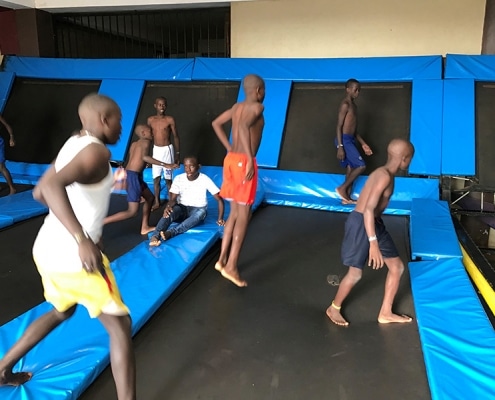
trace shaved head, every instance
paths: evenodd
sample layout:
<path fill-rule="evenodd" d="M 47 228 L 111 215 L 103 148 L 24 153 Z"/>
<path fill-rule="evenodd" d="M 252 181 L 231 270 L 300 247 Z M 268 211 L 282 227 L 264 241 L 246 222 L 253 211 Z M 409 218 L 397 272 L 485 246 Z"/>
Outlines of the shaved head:
<path fill-rule="evenodd" d="M 388 146 L 387 149 L 389 156 L 403 157 L 415 154 L 414 153 L 414 147 L 410 141 L 404 139 L 396 138 L 391 141 Z"/>
<path fill-rule="evenodd" d="M 93 117 L 101 115 L 103 116 L 107 116 L 112 113 L 116 112 L 120 112 L 120 109 L 116 102 L 110 98 L 106 96 L 97 94 L 89 94 L 82 100 L 79 106 L 78 111 L 80 117 L 83 122 Z"/>
<path fill-rule="evenodd" d="M 259 87 L 264 87 L 265 85 L 264 80 L 259 76 L 255 74 L 248 74 L 244 79 L 243 85 L 245 90 L 251 90 L 255 89 Z"/>

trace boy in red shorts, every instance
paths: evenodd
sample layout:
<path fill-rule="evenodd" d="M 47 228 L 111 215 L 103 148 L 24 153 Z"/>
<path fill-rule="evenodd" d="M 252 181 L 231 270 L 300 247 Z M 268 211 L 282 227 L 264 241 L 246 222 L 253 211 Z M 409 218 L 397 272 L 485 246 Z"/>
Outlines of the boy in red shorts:
<path fill-rule="evenodd" d="M 250 217 L 251 207 L 254 202 L 257 186 L 257 166 L 255 157 L 260 144 L 264 123 L 263 113 L 264 109 L 263 102 L 265 95 L 265 84 L 262 78 L 251 73 L 243 79 L 243 87 L 246 96 L 244 101 L 236 103 L 233 107 L 225 111 L 213 121 L 212 126 L 217 136 L 228 152 L 224 160 L 223 179 L 220 196 L 230 202 L 230 213 L 225 225 L 220 256 L 214 267 L 227 279 L 239 287 L 247 287 L 247 282 L 240 278 L 237 265 L 240 252 L 245 236 Z M 232 142 L 231 144 L 222 125 L 232 120 Z"/>

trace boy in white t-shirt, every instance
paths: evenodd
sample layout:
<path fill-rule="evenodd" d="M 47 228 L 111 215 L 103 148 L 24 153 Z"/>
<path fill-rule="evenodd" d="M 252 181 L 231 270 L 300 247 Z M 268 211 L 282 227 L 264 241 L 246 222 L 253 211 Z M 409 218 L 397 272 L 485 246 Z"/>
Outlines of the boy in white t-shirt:
<path fill-rule="evenodd" d="M 158 223 L 153 233 L 149 242 L 150 246 L 159 246 L 162 240 L 167 240 L 175 236 L 183 233 L 202 222 L 207 217 L 207 191 L 218 201 L 218 215 L 217 224 L 222 226 L 226 223 L 223 219 L 224 211 L 224 204 L 223 200 L 219 195 L 220 190 L 208 176 L 199 172 L 200 166 L 196 157 L 186 157 L 183 162 L 185 173 L 178 175 L 173 181 L 170 191 L 170 199 L 164 211 L 163 216 Z M 169 229 L 169 226 L 174 222 L 179 222 L 179 224 Z"/>

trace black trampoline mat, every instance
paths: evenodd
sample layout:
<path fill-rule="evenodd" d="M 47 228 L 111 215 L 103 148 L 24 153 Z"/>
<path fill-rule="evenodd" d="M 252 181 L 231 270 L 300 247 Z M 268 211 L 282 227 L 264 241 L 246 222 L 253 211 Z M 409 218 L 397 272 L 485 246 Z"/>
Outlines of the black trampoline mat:
<path fill-rule="evenodd" d="M 476 82 L 475 97 L 476 149 L 476 174 L 479 180 L 480 185 L 491 187 L 495 187 L 495 159 L 493 150 L 495 147 L 495 121 L 493 107 L 495 103 L 495 82 Z"/>
<path fill-rule="evenodd" d="M 6 158 L 11 161 L 48 164 L 54 160 L 60 149 L 73 132 L 82 128 L 78 115 L 78 107 L 80 102 L 87 94 L 98 92 L 100 81 L 75 81 L 16 78 L 8 99 L 3 115 L 14 131 L 16 146 L 11 148 L 6 146 Z"/>
<path fill-rule="evenodd" d="M 337 327 L 326 318 L 325 310 L 338 289 L 327 284 L 327 274 L 342 274 L 345 270 L 340 264 L 340 247 L 346 214 L 304 209 L 268 206 L 260 209 L 254 214 L 240 259 L 240 271 L 250 285 L 244 289 L 239 289 L 221 277 L 213 268 L 219 245 L 194 269 L 195 279 L 188 279 L 157 312 L 134 339 L 137 362 L 138 398 L 150 400 L 229 399 L 348 399 L 431 399 L 427 382 L 416 322 L 410 324 L 381 326 L 376 321 L 382 297 L 386 270 L 365 270 L 362 280 L 348 298 L 343 310 L 351 325 L 347 328 Z M 91 387 L 81 396 L 81 400 L 116 399 L 114 384 L 108 367 Z M 408 219 L 397 216 L 385 216 L 384 220 L 406 262 L 408 253 Z M 414 316 L 407 266 L 396 300 L 396 311 Z"/>
<path fill-rule="evenodd" d="M 341 174 L 345 172 L 338 162 L 334 143 L 339 106 L 345 95 L 344 84 L 304 83 L 294 83 L 292 87 L 281 152 L 279 168 L 285 170 L 332 173 Z M 410 139 L 411 83 L 362 83 L 361 93 L 356 100 L 358 111 L 358 132 L 370 146 L 374 153 L 371 157 L 362 155 L 367 165 L 366 175 L 387 161 L 386 147 L 392 138 Z"/>

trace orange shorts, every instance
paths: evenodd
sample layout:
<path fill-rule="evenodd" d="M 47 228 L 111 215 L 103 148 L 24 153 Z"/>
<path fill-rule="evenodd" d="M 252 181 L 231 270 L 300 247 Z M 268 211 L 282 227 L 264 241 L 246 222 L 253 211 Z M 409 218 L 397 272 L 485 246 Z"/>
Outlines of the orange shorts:
<path fill-rule="evenodd" d="M 256 194 L 258 177 L 258 167 L 255 159 L 253 159 L 254 173 L 253 178 L 248 181 L 245 180 L 246 170 L 247 155 L 243 153 L 235 153 L 229 152 L 224 160 L 223 169 L 223 180 L 220 193 L 220 196 L 226 200 L 235 202 L 244 205 L 252 205 L 254 202 Z"/>

